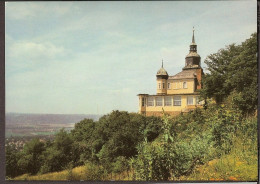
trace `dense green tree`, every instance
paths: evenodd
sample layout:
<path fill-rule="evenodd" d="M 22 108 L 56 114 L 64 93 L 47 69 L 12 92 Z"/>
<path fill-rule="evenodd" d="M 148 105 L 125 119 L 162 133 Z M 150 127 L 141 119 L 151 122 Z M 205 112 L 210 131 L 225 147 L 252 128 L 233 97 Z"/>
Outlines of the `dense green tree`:
<path fill-rule="evenodd" d="M 73 141 L 70 134 L 63 129 L 61 129 L 55 136 L 55 138 L 53 144 L 44 151 L 44 155 L 45 159 L 44 160 L 44 164 L 42 164 L 41 173 L 57 171 L 67 168 L 66 167 L 73 159 Z"/>
<path fill-rule="evenodd" d="M 96 134 L 96 124 L 98 124 L 91 119 L 85 119 L 75 124 L 75 128 L 71 131 L 71 135 L 74 142 L 73 145 L 73 160 L 76 165 L 83 165 L 86 160 L 90 160 L 92 161 L 97 160 L 93 157 L 95 157 L 94 153 L 96 153 L 96 149 L 95 145 L 97 141 L 98 140 L 99 140 Z"/>
<path fill-rule="evenodd" d="M 39 140 L 40 139 L 34 138 L 36 139 L 33 139 L 29 142 L 25 144 L 24 148 L 20 154 L 20 158 L 17 163 L 20 169 L 24 172 L 28 173 L 35 174 L 39 171 L 41 166 L 43 163 L 44 159 L 43 154 L 44 149 L 45 151 L 44 143 Z"/>
<path fill-rule="evenodd" d="M 121 156 L 128 158 L 132 156 L 137 154 L 136 146 L 140 139 L 141 134 L 139 130 L 139 122 L 135 121 L 131 121 L 131 116 L 129 113 L 122 111 L 113 111 L 111 114 L 103 116 L 99 121 L 100 125 L 98 130 L 100 133 L 99 135 L 102 140 L 104 143 L 101 150 L 99 154 L 100 159 L 103 160 L 107 160 L 107 162 L 111 162 L 115 161 L 116 157 Z"/>
<path fill-rule="evenodd" d="M 9 177 L 14 177 L 20 174 L 21 172 L 19 168 L 17 163 L 20 157 L 19 153 L 15 147 L 15 145 L 13 144 L 8 144 L 5 148 L 6 167 L 6 176 Z"/>
<path fill-rule="evenodd" d="M 79 142 L 84 141 L 88 141 L 92 138 L 93 138 L 94 133 L 95 129 L 96 122 L 95 122 L 91 119 L 85 119 L 77 123 L 76 123 L 74 128 L 71 132 L 72 135 L 74 140 Z"/>
<path fill-rule="evenodd" d="M 224 49 L 220 49 L 217 53 L 209 55 L 206 59 L 205 62 L 210 73 L 206 74 L 203 80 L 203 88 L 201 91 L 201 95 L 205 98 L 214 98 L 218 104 L 224 102 L 229 95 L 232 95 L 232 103 L 240 109 L 245 113 L 249 113 L 254 111 L 257 107 L 257 54 L 257 35 L 255 32 L 251 37 L 239 45 L 232 44 L 228 46 Z"/>

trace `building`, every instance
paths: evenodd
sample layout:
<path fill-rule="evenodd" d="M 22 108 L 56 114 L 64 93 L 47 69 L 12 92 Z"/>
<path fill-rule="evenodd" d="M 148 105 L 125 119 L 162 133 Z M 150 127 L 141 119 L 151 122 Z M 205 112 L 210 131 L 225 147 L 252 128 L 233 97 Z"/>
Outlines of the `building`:
<path fill-rule="evenodd" d="M 167 72 L 163 66 L 163 61 L 161 67 L 158 71 L 156 75 L 156 84 L 157 92 L 155 95 L 143 94 L 138 94 L 139 98 L 139 113 L 143 114 L 147 116 L 161 116 L 163 111 L 168 114 L 172 115 L 176 115 L 182 112 L 187 112 L 198 107 L 202 107 L 202 102 L 199 102 L 199 91 L 202 87 L 201 82 L 202 76 L 204 75 L 203 70 L 201 67 L 201 59 L 197 51 L 197 46 L 195 42 L 194 33 L 193 29 L 192 41 L 189 52 L 185 59 L 185 65 L 182 70 L 182 71 L 173 76 L 169 76 Z"/>

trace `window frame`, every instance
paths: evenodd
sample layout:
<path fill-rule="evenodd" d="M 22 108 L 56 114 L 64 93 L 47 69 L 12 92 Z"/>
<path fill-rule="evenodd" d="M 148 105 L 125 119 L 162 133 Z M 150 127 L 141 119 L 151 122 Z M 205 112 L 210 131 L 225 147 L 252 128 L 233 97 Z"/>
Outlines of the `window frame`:
<path fill-rule="evenodd" d="M 147 106 L 155 106 L 154 105 L 154 97 L 148 97 L 147 102 Z M 150 100 L 151 99 L 153 100 Z M 150 105 L 150 104 L 151 104 L 152 105 Z"/>
<path fill-rule="evenodd" d="M 187 105 L 194 105 L 194 100 L 193 96 L 187 96 Z M 188 100 L 192 99 L 192 104 L 188 103 L 191 102 Z"/>
<path fill-rule="evenodd" d="M 165 96 L 164 101 L 164 106 L 172 106 L 172 97 L 170 96 Z M 168 98 L 168 102 L 167 100 Z M 170 102 L 170 103 L 169 104 L 169 102 Z"/>
<path fill-rule="evenodd" d="M 173 106 L 181 106 L 182 102 L 182 100 L 181 96 L 174 96 L 173 99 Z M 180 98 L 181 99 L 176 99 L 176 98 Z M 178 105 L 178 103 L 179 103 L 179 104 Z"/>
<path fill-rule="evenodd" d="M 163 106 L 163 98 L 164 97 L 160 96 L 155 98 L 155 102 L 156 106 Z M 158 99 L 161 99 L 161 101 L 158 101 Z M 159 105 L 159 103 L 160 103 L 160 104 Z"/>

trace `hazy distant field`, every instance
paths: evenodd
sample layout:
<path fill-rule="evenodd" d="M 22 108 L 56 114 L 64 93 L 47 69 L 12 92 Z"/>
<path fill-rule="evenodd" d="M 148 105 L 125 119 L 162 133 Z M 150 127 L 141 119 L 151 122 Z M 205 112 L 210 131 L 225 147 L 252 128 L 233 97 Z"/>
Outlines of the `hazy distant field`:
<path fill-rule="evenodd" d="M 86 118 L 97 120 L 99 119 L 100 115 L 81 115 L 55 114 L 27 114 L 11 113 L 7 113 L 6 116 L 6 128 L 5 135 L 6 137 L 15 136 L 23 136 L 44 135 L 51 135 L 58 131 L 59 129 L 64 128 L 67 130 L 71 130 L 74 126 L 74 124 Z"/>

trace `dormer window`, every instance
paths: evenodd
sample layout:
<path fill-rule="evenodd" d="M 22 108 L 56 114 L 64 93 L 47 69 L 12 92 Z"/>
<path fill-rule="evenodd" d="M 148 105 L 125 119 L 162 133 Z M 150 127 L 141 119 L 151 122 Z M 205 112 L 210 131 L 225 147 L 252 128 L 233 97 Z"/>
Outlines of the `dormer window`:
<path fill-rule="evenodd" d="M 158 83 L 158 89 L 161 89 L 161 83 Z"/>

